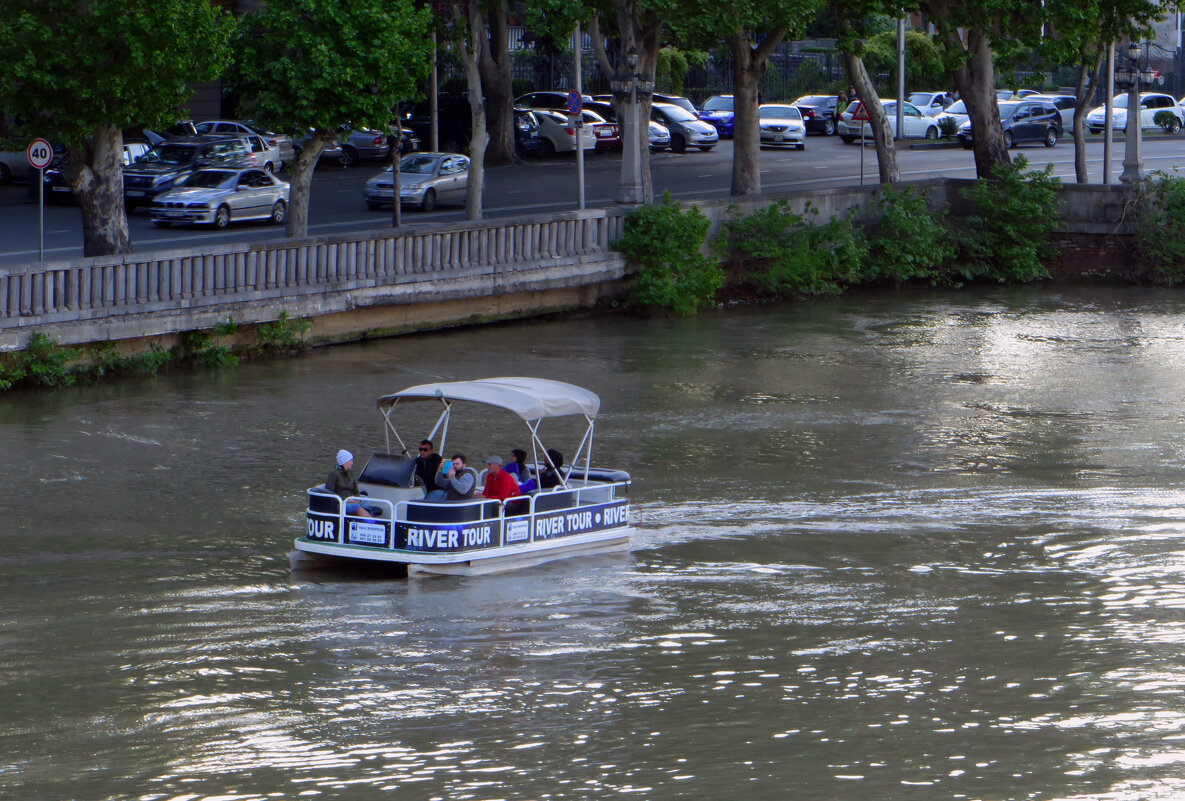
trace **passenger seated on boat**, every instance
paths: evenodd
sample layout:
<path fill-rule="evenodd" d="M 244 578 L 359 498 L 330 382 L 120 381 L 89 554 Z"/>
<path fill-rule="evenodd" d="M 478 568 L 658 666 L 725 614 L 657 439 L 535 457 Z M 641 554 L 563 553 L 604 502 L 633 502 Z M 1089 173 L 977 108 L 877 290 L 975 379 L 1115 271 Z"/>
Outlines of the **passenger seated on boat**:
<path fill-rule="evenodd" d="M 562 482 L 560 471 L 564 464 L 564 457 L 557 449 L 547 449 L 546 454 L 548 464 L 539 480 L 539 487 L 544 490 L 559 486 Z"/>
<path fill-rule="evenodd" d="M 511 474 L 520 485 L 526 480 L 526 463 L 527 455 L 524 449 L 515 448 L 511 450 L 512 457 L 510 462 L 506 463 L 502 470 Z"/>
<path fill-rule="evenodd" d="M 433 443 L 426 439 L 419 444 L 419 453 L 415 461 L 415 474 L 424 487 L 427 493 L 435 487 L 435 478 L 441 467 L 442 459 L 441 454 L 435 453 Z"/>
<path fill-rule="evenodd" d="M 477 483 L 477 472 L 466 465 L 466 457 L 459 453 L 453 455 L 452 461 L 442 463 L 442 472 L 436 475 L 435 481 L 437 488 L 426 495 L 426 500 L 439 501 L 448 501 L 465 500 L 474 496 Z"/>
<path fill-rule="evenodd" d="M 359 493 L 357 480 L 351 475 L 350 470 L 354 461 L 353 455 L 348 451 L 343 449 L 338 451 L 336 459 L 337 464 L 330 473 L 325 485 L 327 490 L 338 495 L 344 500 L 350 497 L 357 497 Z M 357 502 L 347 502 L 346 507 L 346 514 L 351 516 L 372 517 L 372 512 Z"/>
<path fill-rule="evenodd" d="M 503 459 L 495 454 L 486 459 L 487 469 L 486 482 L 482 493 L 484 497 L 502 501 L 521 495 L 520 490 L 517 482 L 509 472 L 503 469 Z"/>

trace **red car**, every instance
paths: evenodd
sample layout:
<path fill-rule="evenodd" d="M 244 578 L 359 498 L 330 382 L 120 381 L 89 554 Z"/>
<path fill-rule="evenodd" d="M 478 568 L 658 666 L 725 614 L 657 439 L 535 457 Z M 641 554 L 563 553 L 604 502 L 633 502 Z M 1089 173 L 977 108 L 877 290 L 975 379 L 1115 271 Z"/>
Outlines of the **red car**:
<path fill-rule="evenodd" d="M 585 108 L 583 112 L 584 125 L 593 128 L 596 141 L 595 149 L 599 151 L 606 150 L 619 150 L 622 146 L 620 131 L 617 123 L 609 121 L 595 111 Z"/>

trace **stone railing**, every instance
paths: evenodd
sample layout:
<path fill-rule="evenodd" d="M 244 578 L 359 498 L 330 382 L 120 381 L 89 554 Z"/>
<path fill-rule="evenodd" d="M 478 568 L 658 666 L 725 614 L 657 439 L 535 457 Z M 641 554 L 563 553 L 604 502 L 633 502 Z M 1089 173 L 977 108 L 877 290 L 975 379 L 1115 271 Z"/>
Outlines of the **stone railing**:
<path fill-rule="evenodd" d="M 625 273 L 623 263 L 609 245 L 619 234 L 623 216 L 617 211 L 566 212 L 543 218 L 516 218 L 438 226 L 413 226 L 398 232 L 372 233 L 203 248 L 200 252 L 170 251 L 0 269 L 0 349 L 21 348 L 30 333 L 40 331 L 67 343 L 152 336 L 208 327 L 229 317 L 244 324 L 274 320 L 282 309 L 293 317 L 317 316 L 372 305 L 424 302 L 615 281 Z"/>

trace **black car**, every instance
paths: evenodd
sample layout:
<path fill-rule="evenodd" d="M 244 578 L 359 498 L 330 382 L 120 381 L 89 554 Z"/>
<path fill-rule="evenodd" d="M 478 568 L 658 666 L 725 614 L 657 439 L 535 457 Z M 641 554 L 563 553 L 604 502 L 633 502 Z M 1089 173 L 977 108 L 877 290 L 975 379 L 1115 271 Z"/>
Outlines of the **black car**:
<path fill-rule="evenodd" d="M 1004 141 L 1007 148 L 1023 143 L 1042 143 L 1049 148 L 1055 146 L 1062 134 L 1061 114 L 1053 103 L 1045 101 L 1015 100 L 998 102 Z M 967 150 L 973 147 L 972 125 L 968 120 L 960 128 L 957 135 L 959 141 Z"/>
<path fill-rule="evenodd" d="M 467 153 L 471 130 L 471 112 L 468 99 L 448 96 L 439 96 L 437 100 L 438 132 L 439 152 Z M 538 123 L 532 111 L 525 108 L 514 108 L 514 130 L 516 142 L 516 150 L 521 153 L 530 153 L 541 149 L 541 140 Z M 403 121 L 404 129 L 410 129 L 423 142 L 429 142 L 431 135 L 431 119 L 428 101 L 421 101 L 413 106 Z"/>
<path fill-rule="evenodd" d="M 836 113 L 837 99 L 836 95 L 822 96 L 813 95 L 799 98 L 791 104 L 799 109 L 803 117 L 807 133 L 818 133 L 829 136 L 834 135 L 837 130 L 837 117 Z"/>
<path fill-rule="evenodd" d="M 159 194 L 171 189 L 185 179 L 197 168 L 219 166 L 250 166 L 253 159 L 252 147 L 246 138 L 212 135 L 200 135 L 193 137 L 169 140 L 154 147 L 134 162 L 124 167 L 124 187 L 125 203 L 129 209 L 151 201 Z"/>

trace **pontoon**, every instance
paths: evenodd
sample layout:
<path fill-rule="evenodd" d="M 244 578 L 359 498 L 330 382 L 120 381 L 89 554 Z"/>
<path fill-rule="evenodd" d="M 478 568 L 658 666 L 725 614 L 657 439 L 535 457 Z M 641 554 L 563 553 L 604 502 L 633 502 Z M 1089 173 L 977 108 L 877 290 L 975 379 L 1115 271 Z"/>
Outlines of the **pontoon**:
<path fill-rule="evenodd" d="M 295 570 L 347 561 L 405 565 L 409 574 L 468 575 L 508 570 L 577 555 L 630 549 L 629 475 L 625 471 L 592 467 L 592 449 L 599 398 L 588 390 L 559 381 L 520 377 L 502 377 L 468 381 L 418 385 L 378 399 L 378 408 L 383 417 L 387 451 L 371 455 L 358 477 L 360 497 L 343 499 L 321 485 L 308 489 L 307 532 L 296 540 L 290 563 Z M 484 471 L 479 475 L 475 497 L 457 501 L 430 501 L 415 472 L 415 462 L 394 423 L 395 411 L 408 402 L 438 402 L 443 408 L 427 439 L 440 442 L 439 453 L 446 454 L 449 423 L 456 403 L 475 403 L 506 410 L 523 420 L 529 433 L 531 452 L 523 480 L 540 476 L 547 463 L 539 425 L 546 419 L 583 415 L 587 428 L 570 462 L 559 471 L 559 485 L 502 501 L 483 498 Z M 347 504 L 360 503 L 375 513 L 373 517 L 346 515 Z"/>

